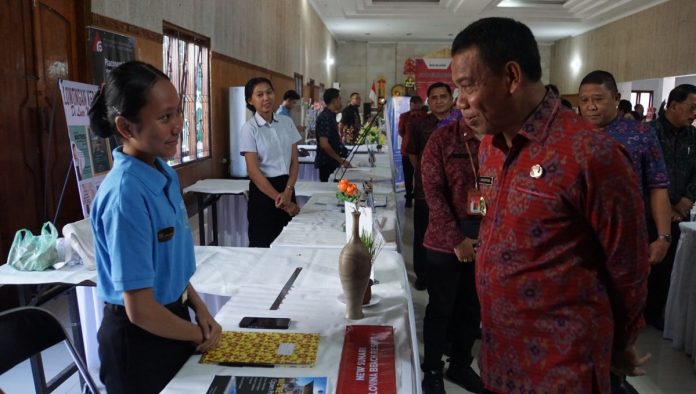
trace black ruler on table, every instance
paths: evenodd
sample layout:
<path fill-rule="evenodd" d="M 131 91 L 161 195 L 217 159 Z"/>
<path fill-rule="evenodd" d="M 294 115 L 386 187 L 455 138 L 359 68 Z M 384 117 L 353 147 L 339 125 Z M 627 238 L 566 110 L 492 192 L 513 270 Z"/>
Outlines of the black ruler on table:
<path fill-rule="evenodd" d="M 271 305 L 270 310 L 277 310 L 289 291 L 292 286 L 299 275 L 302 269 L 301 267 L 297 267 L 284 286 L 279 293 L 273 304 Z"/>

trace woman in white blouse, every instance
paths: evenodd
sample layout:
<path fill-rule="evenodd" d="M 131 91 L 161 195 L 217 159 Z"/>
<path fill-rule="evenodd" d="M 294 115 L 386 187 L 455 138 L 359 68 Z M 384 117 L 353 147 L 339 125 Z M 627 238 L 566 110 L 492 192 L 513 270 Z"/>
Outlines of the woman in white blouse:
<path fill-rule="evenodd" d="M 267 78 L 258 77 L 250 79 L 245 86 L 245 97 L 248 107 L 254 115 L 244 124 L 241 130 L 240 152 L 245 158 L 248 174 L 251 180 L 249 190 L 248 213 L 248 235 L 251 247 L 268 247 L 280 233 L 285 225 L 299 212 L 294 193 L 294 186 L 297 179 L 299 164 L 296 144 L 302 139 L 290 117 L 274 115 L 275 96 L 272 84 Z"/>

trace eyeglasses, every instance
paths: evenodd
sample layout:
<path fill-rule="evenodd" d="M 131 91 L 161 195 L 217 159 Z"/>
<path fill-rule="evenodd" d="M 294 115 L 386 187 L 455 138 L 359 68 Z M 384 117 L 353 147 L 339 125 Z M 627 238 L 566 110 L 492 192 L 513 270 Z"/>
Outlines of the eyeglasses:
<path fill-rule="evenodd" d="M 690 112 L 696 112 L 696 103 L 694 103 L 690 104 L 686 102 L 683 102 L 679 104 L 682 104 L 687 105 Z"/>

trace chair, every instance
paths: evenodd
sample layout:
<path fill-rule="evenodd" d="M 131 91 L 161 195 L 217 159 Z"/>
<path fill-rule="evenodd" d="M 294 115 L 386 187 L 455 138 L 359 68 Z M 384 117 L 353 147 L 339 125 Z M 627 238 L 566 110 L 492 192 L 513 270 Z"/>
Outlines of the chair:
<path fill-rule="evenodd" d="M 22 307 L 0 312 L 0 360 L 0 374 L 4 373 L 26 359 L 62 341 L 67 347 L 75 364 L 67 368 L 73 370 L 67 376 L 71 375 L 76 369 L 84 380 L 90 392 L 94 394 L 98 394 L 99 392 L 95 383 L 90 375 L 86 365 L 67 336 L 65 331 L 55 316 L 46 310 L 35 307 Z M 50 381 L 45 387 L 48 392 L 54 391 L 65 379 L 60 379 L 56 381 Z M 42 381 L 46 381 L 42 370 Z"/>

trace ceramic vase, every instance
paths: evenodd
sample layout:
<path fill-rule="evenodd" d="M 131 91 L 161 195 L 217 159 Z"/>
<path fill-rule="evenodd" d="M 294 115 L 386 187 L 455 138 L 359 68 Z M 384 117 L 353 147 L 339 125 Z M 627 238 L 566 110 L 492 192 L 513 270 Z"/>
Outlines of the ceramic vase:
<path fill-rule="evenodd" d="M 352 231 L 352 236 L 348 243 L 342 249 L 339 256 L 339 273 L 345 299 L 346 311 L 346 318 L 353 320 L 362 319 L 364 316 L 362 310 L 363 298 L 365 294 L 370 276 L 371 268 L 371 257 L 369 252 L 360 239 L 359 228 L 360 212 L 353 212 Z"/>

